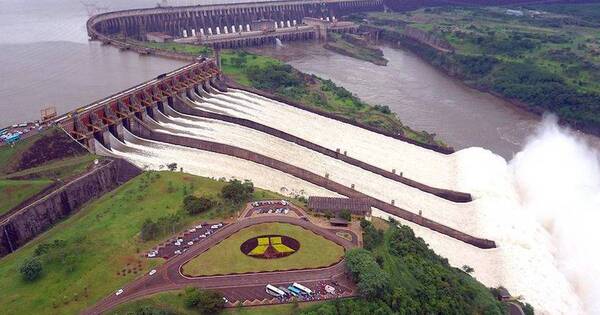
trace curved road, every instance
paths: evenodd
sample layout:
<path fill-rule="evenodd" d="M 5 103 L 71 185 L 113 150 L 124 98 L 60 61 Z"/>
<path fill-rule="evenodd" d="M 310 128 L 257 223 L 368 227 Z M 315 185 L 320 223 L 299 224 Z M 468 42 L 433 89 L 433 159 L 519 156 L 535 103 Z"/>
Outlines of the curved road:
<path fill-rule="evenodd" d="M 283 271 L 196 277 L 186 277 L 181 272 L 181 268 L 185 263 L 214 246 L 233 234 L 243 229 L 256 224 L 273 222 L 288 223 L 300 226 L 342 246 L 347 250 L 356 246 L 357 236 L 353 235 L 353 242 L 339 237 L 332 231 L 298 218 L 274 215 L 257 217 L 245 218 L 235 223 L 224 226 L 210 237 L 194 245 L 186 252 L 169 260 L 165 264 L 158 268 L 156 274 L 151 276 L 146 275 L 130 283 L 123 288 L 124 292 L 118 296 L 113 293 L 82 313 L 83 314 L 100 314 L 109 310 L 120 304 L 148 295 L 165 291 L 181 289 L 192 286 L 208 289 L 220 289 L 235 288 L 265 285 L 269 283 L 319 281 L 327 281 L 345 274 L 345 265 L 343 260 L 329 267 L 315 269 Z"/>

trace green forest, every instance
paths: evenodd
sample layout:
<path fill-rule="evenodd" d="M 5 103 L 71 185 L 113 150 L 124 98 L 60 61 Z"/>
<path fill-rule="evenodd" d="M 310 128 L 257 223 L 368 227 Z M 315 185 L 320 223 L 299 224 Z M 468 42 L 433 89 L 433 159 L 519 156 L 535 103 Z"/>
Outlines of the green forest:
<path fill-rule="evenodd" d="M 505 306 L 495 298 L 491 291 L 469 275 L 472 269 L 465 266 L 463 270 L 450 266 L 447 260 L 433 252 L 421 238 L 417 237 L 409 227 L 390 221 L 384 233 L 370 222 L 363 220 L 361 223 L 365 247 L 349 250 L 346 255 L 347 267 L 357 285 L 361 298 L 348 300 L 336 300 L 313 306 L 301 311 L 305 315 L 382 314 L 497 314 L 506 314 Z M 528 314 L 533 314 L 532 309 L 528 304 L 525 308 Z"/>

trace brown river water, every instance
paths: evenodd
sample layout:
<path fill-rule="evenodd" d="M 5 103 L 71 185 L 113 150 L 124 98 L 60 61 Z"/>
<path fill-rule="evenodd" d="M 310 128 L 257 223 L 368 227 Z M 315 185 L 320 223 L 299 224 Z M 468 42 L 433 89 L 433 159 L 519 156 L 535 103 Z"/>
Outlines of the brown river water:
<path fill-rule="evenodd" d="M 138 55 L 132 52 L 121 52 L 116 48 L 104 46 L 97 42 L 88 42 L 85 26 L 90 11 L 107 9 L 111 10 L 155 6 L 156 0 L 133 0 L 129 1 L 109 0 L 82 1 L 76 0 L 5 0 L 0 11 L 0 113 L 0 126 L 38 119 L 41 108 L 52 104 L 61 113 L 74 109 L 183 65 L 182 61 L 177 61 Z M 387 67 L 377 66 L 327 51 L 317 44 L 299 43 L 287 43 L 279 49 L 269 47 L 261 48 L 260 52 L 281 58 L 303 71 L 329 78 L 345 87 L 369 103 L 387 105 L 408 125 L 415 129 L 432 132 L 457 149 L 473 146 L 489 148 L 507 158 L 518 151 L 539 120 L 536 116 L 515 108 L 498 98 L 472 89 L 444 75 L 413 54 L 401 50 L 384 47 L 385 57 L 390 61 Z M 170 4 L 188 5 L 194 3 L 238 2 L 224 0 L 194 1 L 181 0 Z"/>
<path fill-rule="evenodd" d="M 521 149 L 540 121 L 540 117 L 514 106 L 501 98 L 473 89 L 441 72 L 414 54 L 405 50 L 382 46 L 384 57 L 389 60 L 388 66 L 379 66 L 332 52 L 317 43 L 287 43 L 282 47 L 265 47 L 252 50 L 260 53 L 276 57 L 289 63 L 301 71 L 329 79 L 346 88 L 362 99 L 369 103 L 389 106 L 405 124 L 416 130 L 424 130 L 435 133 L 444 141 L 457 149 L 475 146 L 486 148 L 508 159 Z M 582 134 L 584 138 L 594 146 L 600 149 L 600 138 Z"/>

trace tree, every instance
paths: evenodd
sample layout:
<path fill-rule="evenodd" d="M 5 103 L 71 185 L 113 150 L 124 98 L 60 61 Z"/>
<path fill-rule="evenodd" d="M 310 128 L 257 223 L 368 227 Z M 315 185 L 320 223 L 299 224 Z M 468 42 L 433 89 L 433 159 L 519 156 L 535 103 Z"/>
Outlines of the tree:
<path fill-rule="evenodd" d="M 40 260 L 37 258 L 33 257 L 28 259 L 22 264 L 20 268 L 20 272 L 22 276 L 25 281 L 31 282 L 37 279 L 41 274 L 43 267 L 42 269 L 42 264 Z"/>
<path fill-rule="evenodd" d="M 183 201 L 184 205 L 184 209 L 188 214 L 193 215 L 201 213 L 206 211 L 210 209 L 215 203 L 210 199 L 205 197 L 196 197 L 192 195 L 187 195 Z"/>
<path fill-rule="evenodd" d="M 173 171 L 177 170 L 178 166 L 177 167 L 177 163 L 171 163 L 166 165 L 169 170 L 169 171 Z"/>
<path fill-rule="evenodd" d="M 339 212 L 339 217 L 347 221 L 351 221 L 352 217 L 351 218 L 351 213 L 348 209 L 344 209 Z"/>
<path fill-rule="evenodd" d="M 357 283 L 358 290 L 361 295 L 367 298 L 374 298 L 383 296 L 389 284 L 389 276 L 379 266 L 369 251 L 361 248 L 350 249 L 346 254 L 346 265 L 353 278 Z"/>
<path fill-rule="evenodd" d="M 231 201 L 235 203 L 240 203 L 244 201 L 249 199 L 254 191 L 254 187 L 252 182 L 248 180 L 242 182 L 236 179 L 234 180 L 230 180 L 228 184 L 223 187 L 221 192 L 223 197 L 224 198 Z"/>
<path fill-rule="evenodd" d="M 159 233 L 159 228 L 157 224 L 155 222 L 148 218 L 149 219 L 146 219 L 142 225 L 140 236 L 143 241 L 146 241 L 151 240 L 156 238 Z"/>
<path fill-rule="evenodd" d="M 224 308 L 225 303 L 222 296 L 219 292 L 215 291 L 206 290 L 202 290 L 200 293 L 200 298 L 198 303 L 197 303 L 196 307 L 200 313 L 208 315 L 217 314 Z"/>
<path fill-rule="evenodd" d="M 224 307 L 225 302 L 224 302 L 223 297 L 219 292 L 207 290 L 201 290 L 194 288 L 186 288 L 184 295 L 184 303 L 186 307 L 191 308 L 196 308 L 200 314 L 206 314 L 206 315 L 219 313 Z"/>
<path fill-rule="evenodd" d="M 200 291 L 195 288 L 193 288 L 189 287 L 191 288 L 186 288 L 184 294 L 184 305 L 189 308 L 195 307 L 199 302 L 200 300 Z"/>

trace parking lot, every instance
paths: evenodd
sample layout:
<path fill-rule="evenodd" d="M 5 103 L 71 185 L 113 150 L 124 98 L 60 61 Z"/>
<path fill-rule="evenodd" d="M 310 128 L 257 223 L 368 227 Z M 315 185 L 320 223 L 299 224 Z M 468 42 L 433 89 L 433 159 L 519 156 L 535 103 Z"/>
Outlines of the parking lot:
<path fill-rule="evenodd" d="M 217 223 L 208 223 L 204 222 L 198 224 L 192 228 L 189 229 L 183 234 L 173 238 L 161 245 L 156 249 L 152 250 L 146 254 L 146 257 L 151 258 L 162 258 L 167 259 L 180 254 L 188 250 L 188 248 L 212 235 L 212 234 L 227 224 L 221 222 Z"/>
<path fill-rule="evenodd" d="M 289 295 L 285 298 L 277 298 L 266 293 L 264 284 L 259 286 L 245 287 L 223 289 L 219 290 L 232 305 L 238 302 L 245 304 L 254 304 L 261 300 L 263 305 L 266 299 L 268 304 L 291 303 L 293 296 Z M 342 297 L 351 295 L 352 291 L 350 288 L 334 281 L 321 281 L 317 282 L 302 282 L 300 283 L 315 292 L 311 296 L 305 295 L 297 297 L 295 298 L 299 301 L 315 301 Z M 293 283 L 287 283 L 273 283 L 274 286 L 284 288 L 288 288 Z M 326 292 L 325 288 L 327 285 L 336 290 L 332 293 Z"/>
<path fill-rule="evenodd" d="M 262 201 L 252 202 L 250 205 L 251 209 L 246 213 L 245 217 L 249 217 L 255 215 L 277 214 L 282 215 L 291 215 L 302 216 L 302 214 L 292 206 L 289 202 L 282 200 L 270 200 L 268 201 Z"/>

